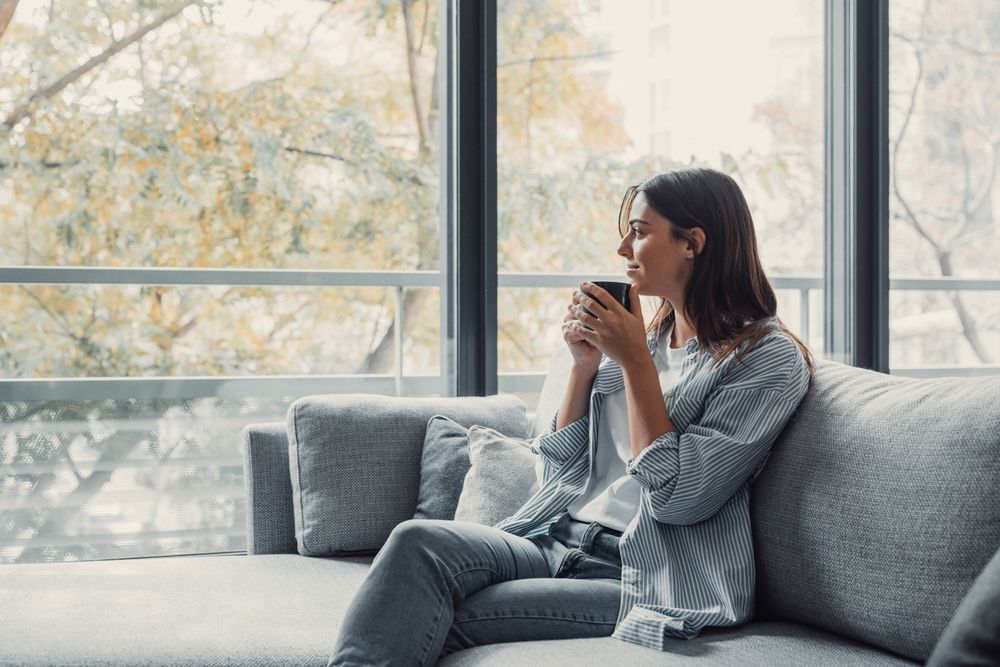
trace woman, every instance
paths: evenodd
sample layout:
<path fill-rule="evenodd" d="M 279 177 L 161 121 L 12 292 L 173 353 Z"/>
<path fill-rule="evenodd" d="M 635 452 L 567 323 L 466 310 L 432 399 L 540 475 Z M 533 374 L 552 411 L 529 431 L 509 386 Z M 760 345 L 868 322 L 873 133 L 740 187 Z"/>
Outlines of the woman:
<path fill-rule="evenodd" d="M 751 213 L 737 184 L 725 174 L 701 168 L 673 171 L 653 177 L 627 191 L 619 215 L 620 246 L 631 288 L 631 310 L 626 310 L 601 288 L 584 282 L 574 294 L 561 328 L 573 359 L 568 385 L 550 432 L 531 443 L 542 464 L 542 487 L 512 516 L 492 527 L 452 521 L 410 520 L 398 525 L 377 557 L 346 618 L 329 665 L 433 665 L 441 654 L 484 643 L 607 635 L 664 651 L 669 639 L 695 637 L 704 626 L 726 626 L 747 622 L 753 609 L 754 569 L 749 514 L 749 487 L 766 462 L 770 447 L 806 392 L 813 367 L 810 352 L 776 317 L 776 297 L 760 265 Z M 644 325 L 639 295 L 658 296 L 661 301 L 648 329 Z"/>

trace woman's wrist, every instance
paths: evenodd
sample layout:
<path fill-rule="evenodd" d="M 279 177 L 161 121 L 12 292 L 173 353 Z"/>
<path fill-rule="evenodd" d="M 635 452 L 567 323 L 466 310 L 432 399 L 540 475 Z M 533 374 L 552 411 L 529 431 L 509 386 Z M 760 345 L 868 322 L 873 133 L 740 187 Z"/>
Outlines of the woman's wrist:
<path fill-rule="evenodd" d="M 592 379 L 596 375 L 600 365 L 600 357 L 596 363 L 588 362 L 582 362 L 574 360 L 570 370 L 571 376 L 584 380 Z"/>
<path fill-rule="evenodd" d="M 626 360 L 620 365 L 625 376 L 636 375 L 647 373 L 651 369 L 656 372 L 655 362 L 650 354 L 643 354 L 631 359 Z"/>

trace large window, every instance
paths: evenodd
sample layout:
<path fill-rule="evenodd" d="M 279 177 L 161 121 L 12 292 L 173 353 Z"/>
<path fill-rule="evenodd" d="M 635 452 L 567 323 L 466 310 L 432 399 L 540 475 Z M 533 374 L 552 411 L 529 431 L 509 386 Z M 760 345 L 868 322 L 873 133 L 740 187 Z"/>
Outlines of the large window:
<path fill-rule="evenodd" d="M 452 109 L 492 110 L 489 62 L 476 45 L 492 44 L 493 22 L 467 12 L 484 4 L 432 0 L 19 0 L 0 9 L 0 517 L 0 563 L 239 551 L 246 545 L 240 432 L 246 423 L 282 421 L 290 401 L 306 394 L 362 392 L 405 395 L 447 393 L 457 375 L 491 386 L 494 332 L 500 391 L 520 393 L 533 406 L 549 358 L 562 344 L 559 326 L 570 290 L 585 278 L 623 279 L 615 220 L 623 188 L 672 167 L 704 164 L 728 172 L 741 184 L 753 212 L 764 266 L 778 294 L 780 317 L 821 357 L 843 353 L 835 325 L 865 291 L 890 277 L 890 327 L 853 327 L 869 344 L 889 334 L 891 371 L 909 374 L 996 373 L 1000 367 L 1000 233 L 996 225 L 999 7 L 986 0 L 887 0 L 890 11 L 889 150 L 890 272 L 853 266 L 865 251 L 843 221 L 875 216 L 847 177 L 824 164 L 847 165 L 851 147 L 875 156 L 871 119 L 844 116 L 858 101 L 841 80 L 852 62 L 882 83 L 872 30 L 858 30 L 837 46 L 843 18 L 874 6 L 807 0 L 738 1 L 594 0 L 496 1 L 496 13 L 496 135 L 490 118 L 445 118 Z M 492 204 L 497 203 L 497 331 L 475 298 L 490 297 Z M 477 248 L 457 269 L 454 247 Z M 495 203 L 490 157 L 496 141 Z M 824 62 L 824 42 L 837 57 Z"/>
<path fill-rule="evenodd" d="M 1000 373 L 1000 222 L 997 217 L 1000 206 L 1000 80 L 1000 4 L 991 0 L 892 0 L 890 7 L 890 96 L 889 115 L 890 165 L 890 364 L 893 372 L 924 375 L 963 372 Z"/>
<path fill-rule="evenodd" d="M 246 545 L 240 431 L 249 422 L 282 421 L 289 401 L 304 394 L 337 392 L 432 393 L 440 392 L 439 343 L 438 3 L 433 0 L 394 2 L 303 0 L 102 0 L 19 0 L 9 21 L 0 14 L 0 358 L 0 563 L 237 550 Z"/>
<path fill-rule="evenodd" d="M 516 387 L 514 373 L 543 373 L 550 354 L 562 344 L 559 327 L 571 287 L 596 275 L 624 281 L 622 259 L 616 255 L 618 206 L 625 187 L 664 170 L 694 164 L 723 169 L 739 182 L 752 208 L 763 262 L 779 297 L 779 316 L 822 357 L 824 43 L 823 6 L 821 0 L 666 2 L 653 0 L 631 3 L 566 0 L 540 3 L 500 3 L 498 22 L 498 187 L 499 231 L 498 356 L 500 370 L 513 375 L 499 386 Z"/>

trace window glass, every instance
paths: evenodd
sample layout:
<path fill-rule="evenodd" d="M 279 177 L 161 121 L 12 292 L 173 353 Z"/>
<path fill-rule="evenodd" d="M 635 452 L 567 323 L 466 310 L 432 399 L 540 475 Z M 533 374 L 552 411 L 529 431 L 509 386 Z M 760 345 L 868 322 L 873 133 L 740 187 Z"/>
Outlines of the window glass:
<path fill-rule="evenodd" d="M 616 257 L 618 208 L 624 188 L 658 172 L 690 165 L 711 166 L 731 174 L 743 188 L 754 216 L 761 256 L 779 298 L 779 316 L 820 355 L 822 347 L 824 69 L 823 3 L 819 0 L 749 3 L 736 0 L 672 3 L 656 0 L 632 3 L 563 0 L 540 3 L 501 3 L 499 7 L 498 63 L 499 331 L 499 368 L 513 381 L 526 373 L 542 374 L 552 352 L 562 345 L 560 324 L 573 284 L 596 275 L 624 281 L 623 259 Z M 533 287 L 505 287 L 506 273 L 537 273 Z"/>
<path fill-rule="evenodd" d="M 893 0 L 890 4 L 890 114 L 889 118 L 890 190 L 890 366 L 893 373 L 913 375 L 947 375 L 959 373 L 1000 373 L 1000 219 L 1000 181 L 998 177 L 997 120 L 1000 116 L 1000 82 L 996 76 L 1000 60 L 1000 4 L 987 0 L 936 0 L 932 2 Z"/>
<path fill-rule="evenodd" d="M 439 188 L 438 3 L 433 1 L 218 0 L 182 4 L 168 0 L 21 0 L 0 24 L 0 357 L 0 561 L 88 559 L 240 549 L 245 545 L 240 438 L 244 424 L 283 420 L 294 392 L 439 393 Z M 253 269 L 250 281 L 229 284 L 225 272 L 194 279 L 190 269 Z M 31 278 L 45 268 L 61 272 L 43 284 Z M 111 269 L 110 282 L 92 278 L 95 269 Z M 120 387 L 136 388 L 136 398 L 123 400 Z M 257 379 L 270 384 L 262 396 L 254 393 Z M 292 284 L 282 270 L 303 270 Z M 342 272 L 332 280 L 315 271 Z"/>

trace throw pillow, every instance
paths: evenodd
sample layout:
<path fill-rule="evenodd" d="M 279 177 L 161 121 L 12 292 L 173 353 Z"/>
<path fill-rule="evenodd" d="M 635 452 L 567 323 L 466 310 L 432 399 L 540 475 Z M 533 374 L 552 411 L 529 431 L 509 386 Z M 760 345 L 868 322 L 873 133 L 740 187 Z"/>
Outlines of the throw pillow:
<path fill-rule="evenodd" d="M 531 451 L 527 442 L 506 436 L 492 429 L 481 426 L 472 426 L 468 431 L 470 467 L 466 475 L 455 513 L 455 520 L 472 522 L 491 526 L 514 514 L 539 488 L 535 470 L 536 455 Z"/>
<path fill-rule="evenodd" d="M 994 664 L 1000 654 L 1000 551 L 999 549 L 980 574 L 961 603 L 939 639 L 927 663 L 928 667 L 953 666 L 974 666 Z"/>
<path fill-rule="evenodd" d="M 413 518 L 453 520 L 466 475 L 470 467 L 468 439 L 468 429 L 446 416 L 434 415 L 427 423 L 422 452 L 417 506 Z"/>

